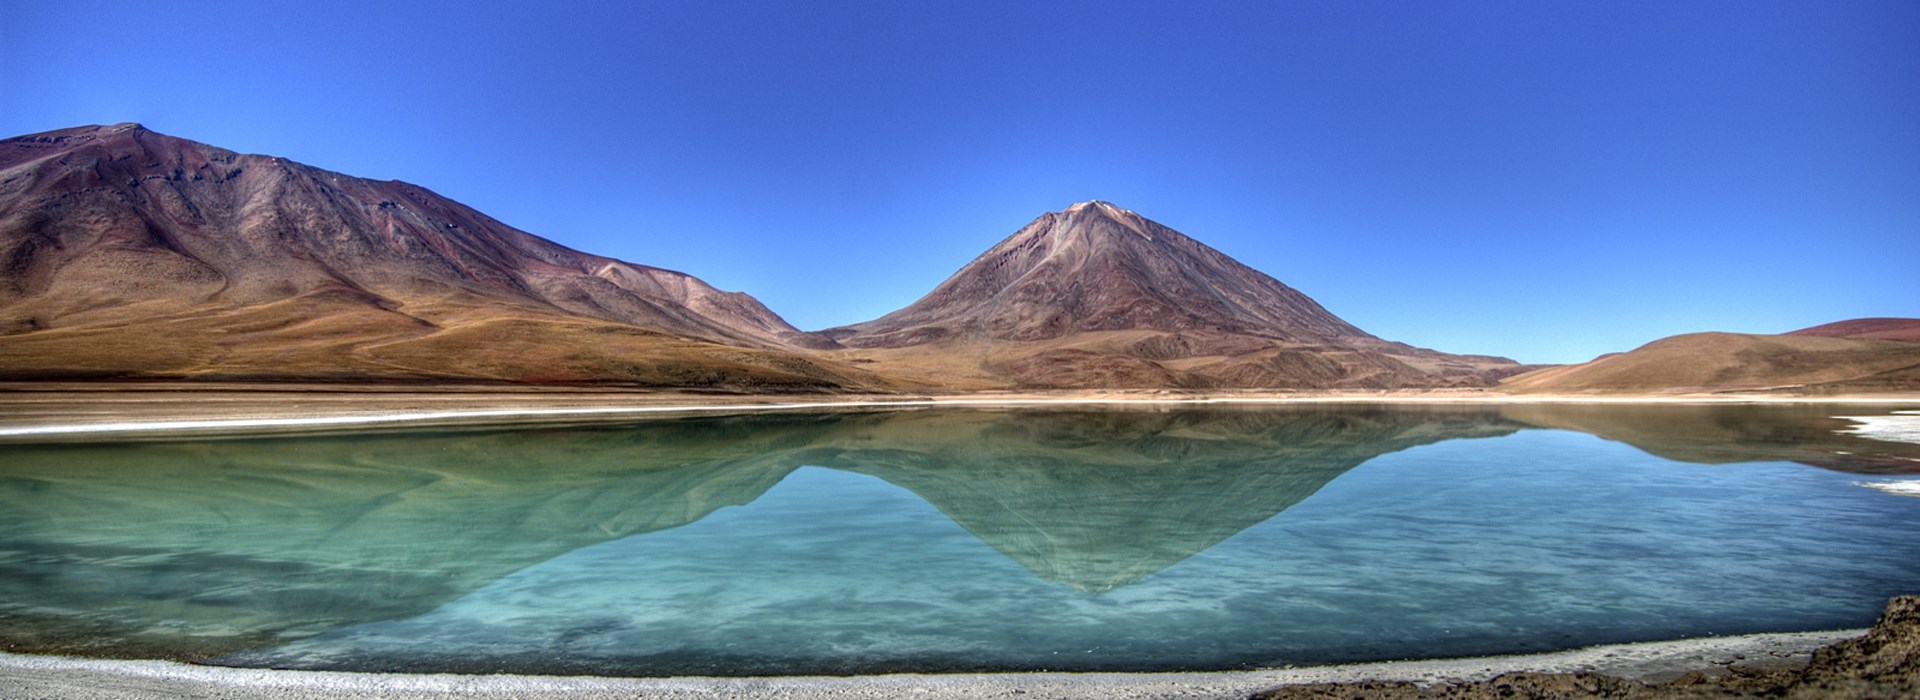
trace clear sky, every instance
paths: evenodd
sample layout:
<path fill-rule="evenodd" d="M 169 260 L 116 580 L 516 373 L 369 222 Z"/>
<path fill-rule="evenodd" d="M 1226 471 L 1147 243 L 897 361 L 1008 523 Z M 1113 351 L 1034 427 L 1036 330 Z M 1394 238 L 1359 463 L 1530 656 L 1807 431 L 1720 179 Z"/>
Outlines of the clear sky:
<path fill-rule="evenodd" d="M 121 2 L 0 0 L 0 135 L 122 121 L 240 151 L 277 155 L 358 176 L 416 182 L 523 229 L 582 250 L 692 273 L 724 289 L 748 291 L 806 330 L 862 321 L 910 303 L 974 256 L 1043 212 L 1102 198 L 1182 231 L 1315 297 L 1333 312 L 1379 336 L 1453 352 L 1496 353 L 1531 362 L 1572 362 L 1690 331 L 1776 332 L 1859 316 L 1920 316 L 1920 2 L 1851 0 L 1330 2 L 675 1 L 671 2 Z"/>

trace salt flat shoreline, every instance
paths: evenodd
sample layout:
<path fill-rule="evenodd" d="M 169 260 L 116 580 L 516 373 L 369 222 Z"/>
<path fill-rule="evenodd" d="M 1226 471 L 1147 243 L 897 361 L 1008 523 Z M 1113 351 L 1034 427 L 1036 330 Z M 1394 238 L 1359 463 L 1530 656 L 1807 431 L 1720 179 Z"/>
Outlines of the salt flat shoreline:
<path fill-rule="evenodd" d="M 1103 697 L 1238 698 L 1285 685 L 1366 681 L 1407 681 L 1425 685 L 1477 681 L 1513 672 L 1566 673 L 1593 672 L 1633 680 L 1660 683 L 1694 671 L 1714 675 L 1801 668 L 1816 649 L 1867 633 L 1859 630 L 1743 635 L 1590 647 L 1553 653 L 1456 659 L 1418 660 L 1229 672 L 906 674 L 840 677 L 742 677 L 613 678 L 609 677 L 360 673 L 229 668 L 164 661 L 110 660 L 0 653 L 0 696 L 92 700 L 115 700 L 156 697 L 267 698 L 286 700 L 437 699 L 477 697 L 552 698 L 848 698 L 970 698 L 1014 696 L 1034 699 Z"/>
<path fill-rule="evenodd" d="M 896 410 L 947 407 L 990 408 L 1038 408 L 1061 406 L 1168 408 L 1186 406 L 1358 404 L 1453 405 L 1528 404 L 1799 404 L 1920 406 L 1920 395 L 1795 396 L 1768 394 L 1596 395 L 1514 395 L 1490 391 L 1448 390 L 1409 392 L 1252 392 L 1108 391 L 988 392 L 899 395 L 844 394 L 786 395 L 525 387 L 306 385 L 211 385 L 79 383 L 70 384 L 0 383 L 0 438 L 75 436 L 305 432 L 363 428 L 611 421 L 690 415 L 833 410 Z"/>
<path fill-rule="evenodd" d="M 164 661 L 108 660 L 0 653 L 0 696 L 93 700 L 168 697 L 312 699 L 416 698 L 421 700 L 474 697 L 559 698 L 858 698 L 1095 697 L 1236 698 L 1290 684 L 1402 681 L 1429 684 L 1481 681 L 1510 672 L 1570 673 L 1589 672 L 1658 683 L 1691 672 L 1763 671 L 1802 667 L 1813 650 L 1859 635 L 1863 629 L 1705 638 L 1597 647 L 1535 655 L 1408 661 L 1219 673 L 1039 673 L 729 678 L 635 678 L 313 672 L 215 667 Z M 785 411 L 1078 406 L 1139 407 L 1347 404 L 1790 404 L 1920 406 L 1920 395 L 1813 397 L 1770 395 L 1547 396 L 1471 392 L 1363 393 L 1015 392 L 908 396 L 840 395 L 781 396 L 604 390 L 314 386 L 64 386 L 0 384 L 0 438 L 37 439 L 240 434 L 420 427 L 543 424 Z"/>

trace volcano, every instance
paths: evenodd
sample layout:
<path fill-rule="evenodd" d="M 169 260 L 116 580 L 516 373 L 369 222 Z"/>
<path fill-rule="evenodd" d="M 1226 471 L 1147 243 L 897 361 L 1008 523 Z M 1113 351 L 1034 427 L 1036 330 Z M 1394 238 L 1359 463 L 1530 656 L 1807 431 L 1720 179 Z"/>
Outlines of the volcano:
<path fill-rule="evenodd" d="M 1339 318 L 1306 295 L 1181 233 L 1105 201 L 1088 201 L 1042 215 L 965 266 L 915 303 L 876 319 L 822 332 L 881 368 L 907 373 L 964 377 L 985 385 L 1004 384 L 1035 388 L 1212 388 L 1385 389 L 1415 387 L 1486 386 L 1525 367 L 1505 358 L 1446 354 L 1380 339 Z"/>

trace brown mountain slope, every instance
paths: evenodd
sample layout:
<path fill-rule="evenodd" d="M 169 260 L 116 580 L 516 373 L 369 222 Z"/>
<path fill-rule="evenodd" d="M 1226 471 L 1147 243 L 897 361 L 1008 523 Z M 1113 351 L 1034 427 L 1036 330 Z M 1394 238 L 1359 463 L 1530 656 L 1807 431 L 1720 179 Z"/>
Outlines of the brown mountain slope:
<path fill-rule="evenodd" d="M 1093 201 L 1045 214 L 979 256 L 914 304 L 871 321 L 822 331 L 885 371 L 985 386 L 1058 387 L 1195 387 L 1380 388 L 1485 385 L 1522 367 L 1504 358 L 1450 355 L 1382 340 L 1345 322 L 1302 293 L 1172 229 L 1106 202 Z"/>
<path fill-rule="evenodd" d="M 720 291 L 687 274 L 581 253 L 519 230 L 413 184 L 355 178 L 270 156 L 245 155 L 123 124 L 59 130 L 0 141 L 0 373 L 15 377 L 95 376 L 454 379 L 615 382 L 657 385 L 821 388 L 872 383 L 872 377 L 799 352 L 801 347 L 831 347 L 831 340 L 796 330 L 749 295 Z"/>
<path fill-rule="evenodd" d="M 1079 332 L 1133 330 L 1218 332 L 1295 340 L 1373 337 L 1329 313 L 1305 295 L 1186 236 L 1103 201 L 1076 204 L 1060 213 L 1047 213 L 982 254 L 914 304 L 875 320 L 831 331 L 862 347 L 898 347 L 958 336 L 984 336 L 997 340 L 1048 340 Z"/>
<path fill-rule="evenodd" d="M 1901 340 L 1920 340 L 1920 319 L 1887 317 L 1855 319 L 1830 323 L 1789 332 L 1784 335 Z"/>
<path fill-rule="evenodd" d="M 1746 390 L 1787 390 L 1826 394 L 1846 390 L 1873 391 L 1907 391 L 1920 389 L 1916 368 L 1920 366 L 1920 342 L 1793 335 L 1755 335 L 1724 333 L 1696 333 L 1663 338 L 1626 353 L 1606 356 L 1587 363 L 1542 369 L 1513 377 L 1500 384 L 1502 389 L 1518 393 L 1684 393 Z"/>

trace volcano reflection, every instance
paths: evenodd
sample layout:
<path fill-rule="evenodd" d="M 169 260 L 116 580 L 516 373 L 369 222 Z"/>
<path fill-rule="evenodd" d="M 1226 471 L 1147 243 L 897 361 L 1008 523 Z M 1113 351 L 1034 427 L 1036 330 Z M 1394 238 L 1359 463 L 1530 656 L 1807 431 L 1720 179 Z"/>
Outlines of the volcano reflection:
<path fill-rule="evenodd" d="M 1514 425 L 1486 411 L 1369 410 L 1360 412 L 1262 411 L 1059 413 L 999 412 L 852 413 L 687 419 L 616 427 L 182 442 L 8 446 L 0 479 L 0 624 L 14 646 L 104 654 L 199 658 L 364 622 L 418 615 L 520 569 L 591 544 L 692 523 L 724 506 L 749 504 L 799 466 L 814 465 L 876 476 L 914 492 L 984 541 L 1045 579 L 1088 591 L 1108 590 L 1159 571 L 1299 502 L 1348 469 L 1382 453 L 1451 438 L 1500 435 Z"/>
<path fill-rule="evenodd" d="M 610 426 L 230 440 L 0 446 L 0 643 L 22 650 L 205 659 L 376 621 L 418 617 L 513 573 L 591 545 L 693 523 L 724 507 L 751 503 L 803 465 L 871 476 L 905 489 L 1038 578 L 1089 594 L 1113 591 L 1167 569 L 1307 499 L 1344 473 L 1382 454 L 1459 438 L 1495 437 L 1538 426 L 1576 429 L 1634 443 L 1666 458 L 1697 461 L 1794 460 L 1835 468 L 1883 469 L 1909 460 L 1840 463 L 1874 452 L 1873 442 L 1832 433 L 1835 421 L 1811 414 L 1742 408 L 1368 407 L 1191 411 L 940 411 L 711 417 Z"/>

